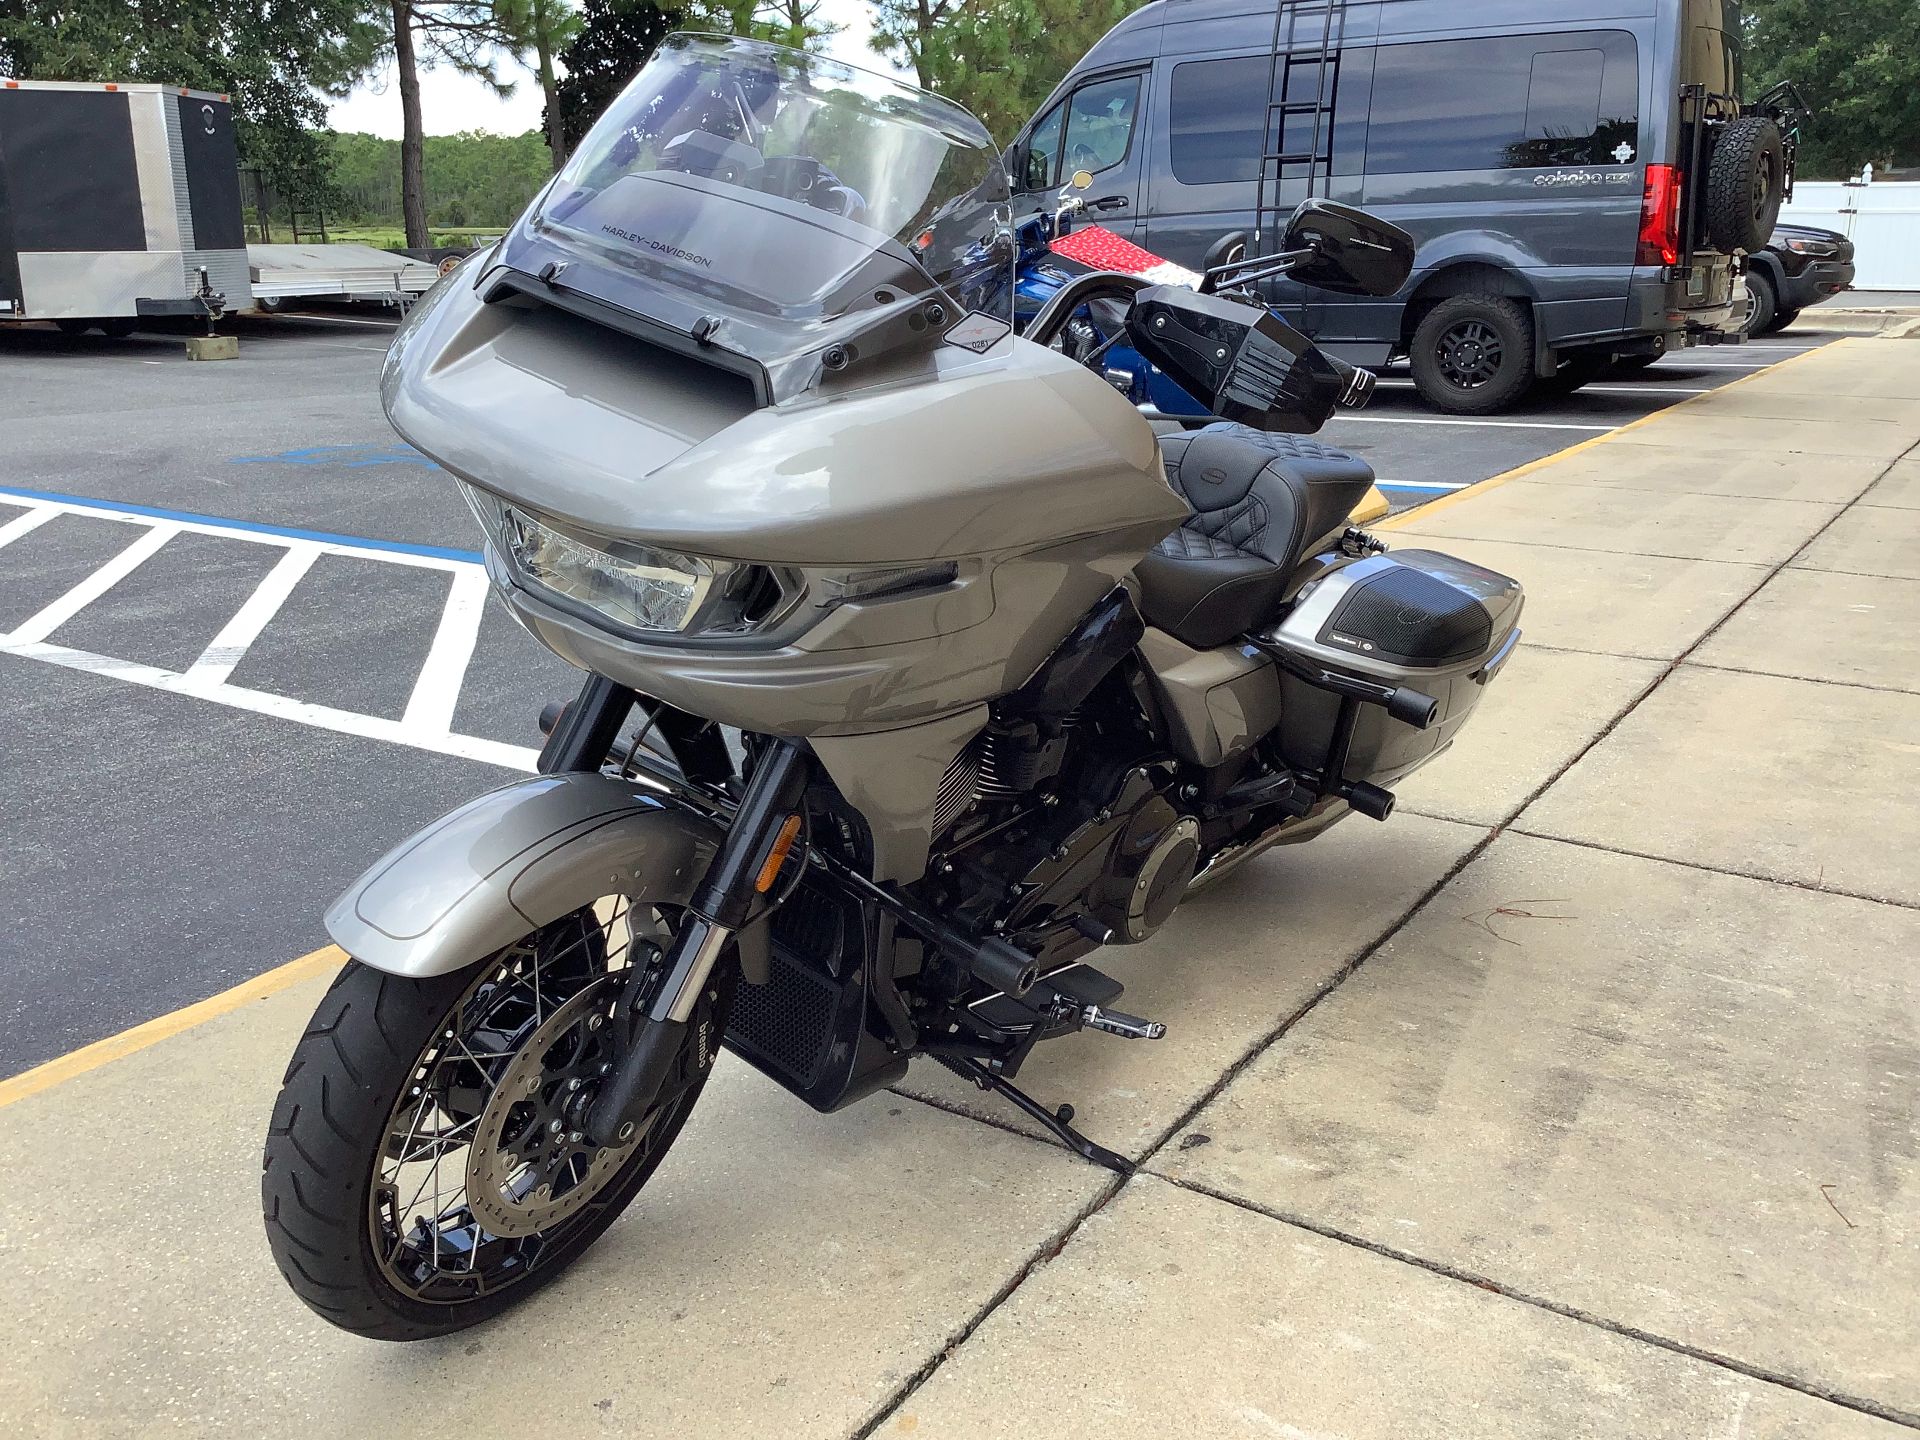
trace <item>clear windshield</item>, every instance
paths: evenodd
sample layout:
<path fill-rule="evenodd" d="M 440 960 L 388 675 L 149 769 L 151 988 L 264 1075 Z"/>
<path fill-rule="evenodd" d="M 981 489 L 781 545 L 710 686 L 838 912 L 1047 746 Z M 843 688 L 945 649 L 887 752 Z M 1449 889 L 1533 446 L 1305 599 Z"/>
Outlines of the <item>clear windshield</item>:
<path fill-rule="evenodd" d="M 1008 185 L 988 131 L 966 111 L 939 97 L 825 58 L 751 40 L 676 33 L 597 123 L 530 219 L 536 232 L 594 261 L 710 298 L 736 314 L 779 322 L 826 322 L 913 296 L 942 291 L 961 308 L 1011 319 Z"/>

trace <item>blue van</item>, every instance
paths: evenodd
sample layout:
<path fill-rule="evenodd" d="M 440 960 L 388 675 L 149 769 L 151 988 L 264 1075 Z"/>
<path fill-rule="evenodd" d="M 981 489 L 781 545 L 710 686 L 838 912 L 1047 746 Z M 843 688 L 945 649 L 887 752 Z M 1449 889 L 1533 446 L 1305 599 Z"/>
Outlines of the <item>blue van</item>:
<path fill-rule="evenodd" d="M 1742 340 L 1741 255 L 1764 247 L 1792 177 L 1791 110 L 1742 111 L 1738 0 L 1204 0 L 1154 0 L 1116 25 L 1067 75 L 1007 152 L 1021 207 L 1046 204 L 1075 171 L 1090 171 L 1089 217 L 1163 257 L 1194 268 L 1274 245 L 1292 208 L 1313 193 L 1361 207 L 1410 231 L 1421 244 L 1414 275 L 1402 292 L 1383 301 L 1273 283 L 1268 298 L 1328 351 L 1369 368 L 1407 357 L 1422 396 L 1446 412 L 1484 415 L 1511 405 L 1538 384 L 1571 389 L 1621 359 L 1651 359 L 1674 347 Z"/>

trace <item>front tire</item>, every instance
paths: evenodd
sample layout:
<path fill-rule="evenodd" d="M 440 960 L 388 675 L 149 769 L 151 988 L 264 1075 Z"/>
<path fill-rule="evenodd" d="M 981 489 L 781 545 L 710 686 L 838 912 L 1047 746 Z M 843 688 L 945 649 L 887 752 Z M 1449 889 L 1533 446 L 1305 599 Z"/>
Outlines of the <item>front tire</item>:
<path fill-rule="evenodd" d="M 738 965 L 724 959 L 714 972 L 672 1072 L 682 1082 L 655 1106 L 624 1144 L 596 1150 L 548 1127 L 547 1116 L 596 1077 L 627 986 L 655 984 L 675 915 L 617 900 L 582 909 L 460 972 L 418 980 L 389 975 L 353 961 L 340 973 L 297 1046 L 276 1103 L 263 1158 L 262 1207 L 272 1253 L 288 1285 L 314 1311 L 345 1330 L 377 1340 L 416 1340 L 450 1333 L 487 1320 L 553 1280 L 607 1228 L 646 1183 L 677 1136 L 705 1084 L 730 1005 Z M 475 1190 L 474 1175 L 493 1177 Z"/>
<path fill-rule="evenodd" d="M 1770 334 L 1776 323 L 1778 308 L 1777 296 L 1772 282 L 1766 274 L 1755 271 L 1746 277 L 1749 305 L 1745 329 L 1749 336 Z"/>
<path fill-rule="evenodd" d="M 1411 346 L 1411 367 L 1418 392 L 1430 403 L 1451 414 L 1484 415 L 1506 409 L 1524 396 L 1534 381 L 1534 329 L 1530 313 L 1519 302 L 1501 295 L 1471 294 L 1444 298 L 1419 322 Z"/>

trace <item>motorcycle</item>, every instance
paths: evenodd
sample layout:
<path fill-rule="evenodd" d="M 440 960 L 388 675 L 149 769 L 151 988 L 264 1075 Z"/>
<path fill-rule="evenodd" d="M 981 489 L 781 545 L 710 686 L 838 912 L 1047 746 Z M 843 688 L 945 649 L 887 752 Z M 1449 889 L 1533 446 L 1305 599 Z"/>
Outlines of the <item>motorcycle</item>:
<path fill-rule="evenodd" d="M 1124 1173 L 1130 1164 L 1013 1083 L 1036 1045 L 1080 1031 L 1151 1042 L 1165 1027 L 1117 1008 L 1123 988 L 1092 960 L 1158 933 L 1187 895 L 1277 845 L 1307 841 L 1351 815 L 1387 820 L 1396 782 L 1447 748 L 1515 649 L 1522 588 L 1507 577 L 1422 549 L 1392 554 L 1345 519 L 1373 479 L 1365 463 L 1310 441 L 1352 381 L 1245 288 L 1280 270 L 1327 287 L 1390 294 L 1412 264 L 1407 236 L 1355 210 L 1312 201 L 1293 218 L 1281 252 L 1216 268 L 1196 290 L 1099 270 L 1072 278 L 1015 336 L 1009 184 L 986 129 L 952 102 L 827 59 L 744 39 L 673 35 L 503 240 L 447 276 L 409 315 L 383 368 L 383 404 L 397 432 L 455 476 L 481 527 L 494 594 L 542 644 L 588 673 L 576 698 L 550 712 L 537 774 L 466 803 L 377 861 L 326 913 L 327 930 L 351 957 L 298 1044 L 272 1116 L 261 1189 L 269 1243 L 288 1284 L 320 1316 L 359 1335 L 404 1341 L 458 1331 L 515 1304 L 563 1272 L 640 1192 L 682 1130 L 724 1046 L 822 1112 L 884 1090 L 924 1056 L 1009 1101 L 1086 1159 Z M 1052 345 L 1084 305 L 1113 306 L 1128 343 L 1226 423 L 1166 439 L 1092 368 Z"/>
<path fill-rule="evenodd" d="M 1156 283 L 1203 287 L 1208 274 L 1228 275 L 1244 257 L 1251 237 L 1244 231 L 1228 232 L 1211 245 L 1200 272 L 1189 271 L 1098 226 L 1077 229 L 1075 220 L 1089 212 L 1083 193 L 1092 185 L 1093 175 L 1080 170 L 1059 190 L 1054 207 L 1030 214 L 1016 225 L 1017 264 L 1014 305 L 1016 333 L 1024 334 L 1032 321 L 1065 284 L 1094 270 L 1121 271 Z M 1125 309 L 1108 302 L 1084 305 L 1067 320 L 1052 344 L 1084 363 L 1098 357 L 1103 377 L 1151 419 L 1191 426 L 1213 420 L 1211 411 L 1128 343 L 1124 331 Z M 1343 408 L 1365 408 L 1377 387 L 1377 376 L 1326 356 L 1347 382 L 1338 404 Z M 1251 293 L 1252 284 L 1239 278 L 1235 287 Z"/>

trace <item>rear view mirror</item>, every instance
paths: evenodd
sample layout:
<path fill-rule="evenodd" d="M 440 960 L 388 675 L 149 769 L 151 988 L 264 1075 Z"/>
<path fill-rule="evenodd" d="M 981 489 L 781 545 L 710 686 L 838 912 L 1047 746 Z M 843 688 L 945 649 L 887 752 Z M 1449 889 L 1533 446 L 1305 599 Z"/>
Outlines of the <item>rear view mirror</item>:
<path fill-rule="evenodd" d="M 1325 200 L 1309 199 L 1300 205 L 1289 222 L 1282 246 L 1285 251 L 1312 250 L 1312 254 L 1291 267 L 1290 278 L 1303 284 L 1340 293 L 1379 296 L 1393 295 L 1406 283 L 1414 263 L 1416 247 L 1413 238 L 1403 230 L 1355 208 Z"/>

